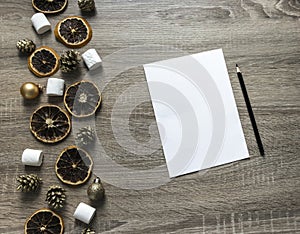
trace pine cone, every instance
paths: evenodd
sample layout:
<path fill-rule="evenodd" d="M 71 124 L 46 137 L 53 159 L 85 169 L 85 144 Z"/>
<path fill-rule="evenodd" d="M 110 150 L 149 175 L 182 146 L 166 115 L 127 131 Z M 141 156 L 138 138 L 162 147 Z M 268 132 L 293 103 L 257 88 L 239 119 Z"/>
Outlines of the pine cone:
<path fill-rule="evenodd" d="M 83 11 L 93 11 L 95 8 L 95 4 L 94 0 L 78 0 L 78 4 L 79 8 Z"/>
<path fill-rule="evenodd" d="M 35 50 L 36 46 L 34 42 L 32 40 L 26 39 L 22 39 L 17 42 L 16 46 L 19 51 L 23 53 L 31 53 Z"/>
<path fill-rule="evenodd" d="M 53 185 L 49 188 L 46 196 L 46 200 L 50 206 L 54 208 L 54 209 L 61 208 L 63 207 L 63 203 L 64 203 L 66 197 L 65 192 L 65 191 L 62 187 Z"/>
<path fill-rule="evenodd" d="M 83 230 L 82 233 L 83 234 L 95 234 L 95 231 L 90 229 L 91 228 L 87 228 Z"/>
<path fill-rule="evenodd" d="M 36 191 L 39 187 L 42 180 L 36 175 L 35 174 L 31 174 L 29 175 L 22 175 L 18 177 L 17 178 L 17 182 L 19 182 L 19 184 L 17 188 L 17 190 L 22 190 L 20 191 L 25 192 Z"/>
<path fill-rule="evenodd" d="M 87 146 L 94 142 L 96 137 L 95 130 L 90 126 L 86 127 L 80 128 L 78 134 L 77 132 L 76 141 L 77 143 L 82 146 Z"/>
<path fill-rule="evenodd" d="M 76 69 L 77 69 L 78 66 L 81 60 L 80 53 L 80 52 L 74 50 L 70 50 L 65 52 L 61 56 L 60 61 L 60 65 L 61 71 L 67 73 L 65 72 L 70 72 Z"/>

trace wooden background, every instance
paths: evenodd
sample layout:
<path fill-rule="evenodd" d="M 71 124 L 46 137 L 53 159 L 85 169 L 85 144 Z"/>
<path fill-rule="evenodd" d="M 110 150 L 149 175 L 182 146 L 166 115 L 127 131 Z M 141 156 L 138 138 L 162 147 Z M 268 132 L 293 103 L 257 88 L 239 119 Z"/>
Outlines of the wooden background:
<path fill-rule="evenodd" d="M 223 48 L 251 159 L 226 165 L 174 179 L 170 182 L 157 188 L 139 191 L 119 188 L 104 182 L 106 193 L 106 200 L 97 206 L 97 214 L 91 226 L 99 233 L 300 233 L 300 227 L 300 148 L 299 143 L 300 85 L 300 0 L 167 0 L 163 1 L 147 0 L 96 0 L 97 13 L 86 16 L 94 31 L 93 39 L 81 52 L 89 48 L 96 48 L 103 57 L 130 46 L 146 44 L 159 44 L 173 46 L 189 53 L 194 53 L 217 48 Z M 0 150 L 0 233 L 22 233 L 25 219 L 37 209 L 48 206 L 44 201 L 47 188 L 52 184 L 60 184 L 53 169 L 56 157 L 63 148 L 74 143 L 74 137 L 72 133 L 65 141 L 55 145 L 46 145 L 37 141 L 29 132 L 29 118 L 34 109 L 43 104 L 54 103 L 63 106 L 61 99 L 49 99 L 44 94 L 37 100 L 25 103 L 19 93 L 19 87 L 23 82 L 32 81 L 45 84 L 47 79 L 36 78 L 27 68 L 27 57 L 19 55 L 15 47 L 16 41 L 23 38 L 33 39 L 38 46 L 45 45 L 51 46 L 60 53 L 67 48 L 56 41 L 52 32 L 38 36 L 31 27 L 30 18 L 34 12 L 30 0 L 0 1 L 1 31 L 0 76 Z M 98 137 L 114 160 L 128 167 L 146 169 L 164 163 L 160 146 L 154 156 L 135 157 L 119 146 L 111 131 L 110 118 L 115 98 L 130 84 L 142 80 L 147 88 L 141 69 L 133 69 L 119 75 L 119 78 L 103 91 L 103 103 L 96 119 Z M 65 233 L 79 233 L 85 225 L 75 220 L 72 215 L 79 201 L 89 203 L 85 190 L 92 179 L 86 184 L 78 188 L 66 187 L 68 199 L 65 208 L 59 212 L 65 220 Z M 236 61 L 242 70 L 265 147 L 266 157 L 260 157 L 245 105 L 235 72 Z M 149 98 L 130 119 L 131 134 L 142 142 L 149 140 L 148 127 L 155 120 Z M 44 181 L 41 190 L 36 194 L 26 194 L 16 191 L 16 176 L 25 173 L 37 173 Z M 37 149 L 42 149 L 45 153 L 44 163 L 40 169 L 26 168 L 21 164 L 21 154 L 26 147 Z M 61 14 L 48 17 L 53 26 L 64 16 L 81 15 L 75 0 L 70 0 L 67 10 Z M 54 76 L 66 79 L 67 85 L 83 78 L 88 71 L 82 63 L 79 71 L 69 75 L 64 75 L 59 72 Z M 149 95 L 146 88 L 135 95 Z M 122 175 L 116 175 L 116 180 Z"/>

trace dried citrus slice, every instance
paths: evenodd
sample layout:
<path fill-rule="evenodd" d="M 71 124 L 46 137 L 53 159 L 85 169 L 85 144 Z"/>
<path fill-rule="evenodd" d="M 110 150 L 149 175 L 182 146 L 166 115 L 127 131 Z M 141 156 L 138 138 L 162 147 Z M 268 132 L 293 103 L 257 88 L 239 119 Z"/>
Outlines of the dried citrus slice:
<path fill-rule="evenodd" d="M 59 107 L 55 105 L 46 105 L 41 107 L 34 111 L 30 119 L 30 129 L 34 136 L 39 140 L 45 143 L 53 143 L 58 142 L 62 140 L 69 134 L 71 127 L 70 119 L 68 115 Z"/>
<path fill-rule="evenodd" d="M 43 77 L 50 76 L 57 72 L 59 68 L 59 56 L 53 49 L 46 46 L 42 46 L 34 51 L 28 59 L 28 66 L 31 71 L 36 75 L 40 77 Z"/>
<path fill-rule="evenodd" d="M 44 208 L 36 211 L 28 218 L 25 224 L 25 234 L 44 234 L 48 233 L 57 234 L 62 234 L 64 229 L 63 220 L 59 215 L 49 209 Z"/>
<path fill-rule="evenodd" d="M 64 19 L 57 24 L 54 31 L 55 36 L 64 44 L 69 47 L 74 48 L 78 48 L 82 47 L 88 43 L 91 39 L 92 35 L 92 30 L 89 24 L 84 18 L 77 16 L 71 16 Z"/>
<path fill-rule="evenodd" d="M 32 4 L 34 9 L 40 12 L 47 14 L 52 14 L 60 12 L 64 10 L 67 5 L 68 0 L 32 0 Z"/>
<path fill-rule="evenodd" d="M 62 151 L 58 157 L 55 166 L 56 174 L 61 181 L 67 184 L 74 185 L 79 185 L 85 183 L 88 179 L 90 177 L 93 163 L 91 158 L 87 152 L 75 146 L 69 146 Z"/>
<path fill-rule="evenodd" d="M 66 108 L 73 116 L 78 117 L 85 117 L 93 115 L 99 106 L 101 102 L 101 94 L 97 86 L 93 83 L 89 81 L 81 81 L 73 84 L 74 85 L 69 86 L 65 93 L 64 98 L 64 103 Z"/>

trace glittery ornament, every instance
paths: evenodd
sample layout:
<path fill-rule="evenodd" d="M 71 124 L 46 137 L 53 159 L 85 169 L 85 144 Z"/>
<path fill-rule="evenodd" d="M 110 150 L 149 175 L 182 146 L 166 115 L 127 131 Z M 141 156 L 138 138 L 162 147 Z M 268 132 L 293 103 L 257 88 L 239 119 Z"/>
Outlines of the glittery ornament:
<path fill-rule="evenodd" d="M 87 193 L 90 200 L 94 201 L 98 201 L 103 199 L 104 197 L 105 191 L 101 182 L 100 178 L 98 177 L 97 177 L 92 184 L 90 184 L 87 190 Z"/>

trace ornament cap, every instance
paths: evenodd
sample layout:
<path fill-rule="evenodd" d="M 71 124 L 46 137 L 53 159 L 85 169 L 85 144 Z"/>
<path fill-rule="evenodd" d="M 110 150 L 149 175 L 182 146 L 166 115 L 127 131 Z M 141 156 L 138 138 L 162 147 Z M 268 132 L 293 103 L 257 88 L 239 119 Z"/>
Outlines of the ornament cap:
<path fill-rule="evenodd" d="M 98 177 L 97 176 L 94 180 L 94 183 L 101 183 L 101 179 Z"/>
<path fill-rule="evenodd" d="M 37 84 L 36 84 L 38 87 L 41 93 L 42 92 L 46 89 L 46 86 L 45 85 Z"/>

